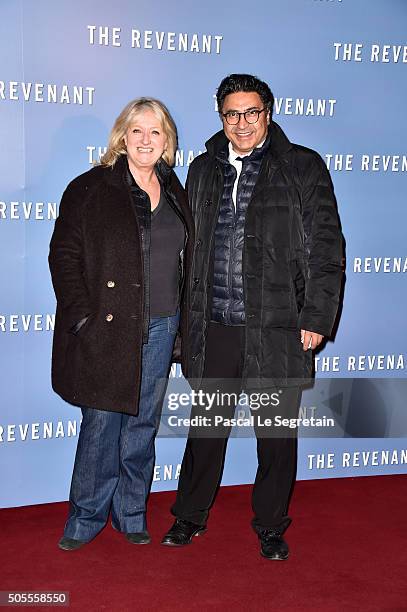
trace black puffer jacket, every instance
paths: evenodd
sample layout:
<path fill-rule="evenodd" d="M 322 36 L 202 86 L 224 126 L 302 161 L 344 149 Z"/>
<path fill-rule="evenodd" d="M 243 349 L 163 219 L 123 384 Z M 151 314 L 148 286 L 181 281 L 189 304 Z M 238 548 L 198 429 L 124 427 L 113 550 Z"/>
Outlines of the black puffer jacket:
<path fill-rule="evenodd" d="M 246 215 L 243 255 L 243 279 L 246 320 L 245 339 L 244 379 L 255 386 L 275 384 L 290 385 L 312 375 L 312 351 L 303 352 L 299 331 L 303 329 L 327 336 L 331 334 L 338 307 L 342 276 L 342 235 L 330 176 L 322 159 L 316 152 L 298 145 L 291 144 L 279 126 L 272 121 L 270 128 L 271 144 L 265 156 Z M 203 374 L 207 325 L 210 318 L 211 292 L 211 269 L 214 235 L 223 188 L 223 178 L 216 155 L 227 143 L 223 130 L 214 135 L 207 143 L 207 152 L 196 158 L 190 167 L 187 183 L 188 194 L 195 222 L 197 240 L 193 265 L 189 326 L 188 377 L 200 380 Z"/>
<path fill-rule="evenodd" d="M 237 171 L 229 162 L 228 148 L 223 149 L 217 157 L 221 163 L 221 167 L 223 175 L 223 194 L 221 199 L 219 215 L 215 231 L 213 288 L 211 320 L 228 325 L 242 325 L 245 321 L 242 262 L 244 239 L 245 218 L 248 205 L 251 199 L 261 165 L 264 154 L 270 144 L 268 138 L 263 146 L 254 150 L 250 155 L 244 158 L 238 185 L 236 199 L 236 211 L 234 204 L 232 194 Z"/>

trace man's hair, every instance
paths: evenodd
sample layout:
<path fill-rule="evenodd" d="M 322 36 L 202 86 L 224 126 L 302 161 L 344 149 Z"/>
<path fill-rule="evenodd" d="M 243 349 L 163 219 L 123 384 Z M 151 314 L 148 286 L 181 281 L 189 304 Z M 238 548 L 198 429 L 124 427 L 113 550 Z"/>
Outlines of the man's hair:
<path fill-rule="evenodd" d="M 216 96 L 218 107 L 218 111 L 222 112 L 224 101 L 227 95 L 240 92 L 254 92 L 258 93 L 265 107 L 269 109 L 271 116 L 274 102 L 274 97 L 268 85 L 255 76 L 247 74 L 231 74 L 222 80 L 218 88 Z"/>

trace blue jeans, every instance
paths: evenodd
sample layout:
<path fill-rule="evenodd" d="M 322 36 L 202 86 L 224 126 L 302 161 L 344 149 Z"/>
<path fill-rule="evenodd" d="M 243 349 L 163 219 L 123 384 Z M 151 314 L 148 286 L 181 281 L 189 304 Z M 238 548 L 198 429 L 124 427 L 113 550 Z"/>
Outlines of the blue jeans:
<path fill-rule="evenodd" d="M 143 345 L 141 384 L 138 416 L 134 416 L 108 411 L 86 408 L 82 409 L 83 416 L 76 454 L 70 493 L 70 509 L 64 532 L 64 536 L 88 542 L 105 526 L 111 509 L 113 526 L 124 533 L 146 531 L 146 501 L 151 485 L 155 459 L 154 443 L 167 382 L 175 336 L 178 328 L 179 317 L 178 313 L 173 316 L 150 319 L 148 344 Z"/>

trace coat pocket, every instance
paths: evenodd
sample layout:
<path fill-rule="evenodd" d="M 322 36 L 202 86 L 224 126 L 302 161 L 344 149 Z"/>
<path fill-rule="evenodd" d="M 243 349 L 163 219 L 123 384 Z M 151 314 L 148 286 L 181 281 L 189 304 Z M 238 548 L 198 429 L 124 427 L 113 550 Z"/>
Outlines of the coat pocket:
<path fill-rule="evenodd" d="M 294 300 L 297 312 L 300 313 L 303 307 L 305 298 L 305 264 L 303 255 L 301 251 L 296 251 L 290 261 L 290 277 Z"/>
<path fill-rule="evenodd" d="M 82 328 L 86 325 L 91 315 L 87 315 L 80 320 L 69 329 L 69 332 L 75 335 L 77 335 Z"/>

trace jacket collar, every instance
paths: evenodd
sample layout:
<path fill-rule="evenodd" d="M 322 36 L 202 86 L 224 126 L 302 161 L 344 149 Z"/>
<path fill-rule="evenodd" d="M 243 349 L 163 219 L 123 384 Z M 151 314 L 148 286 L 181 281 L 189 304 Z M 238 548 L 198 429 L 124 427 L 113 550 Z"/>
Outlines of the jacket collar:
<path fill-rule="evenodd" d="M 108 170 L 106 177 L 107 182 L 120 187 L 124 184 L 131 184 L 135 183 L 133 178 L 130 172 L 126 155 L 121 155 L 118 159 L 113 167 L 106 169 Z M 172 170 L 171 168 L 164 160 L 160 159 L 157 163 L 155 167 L 158 179 L 165 188 L 169 183 Z M 129 174 L 130 176 L 130 183 L 129 180 Z"/>
<path fill-rule="evenodd" d="M 269 142 L 269 147 L 268 152 L 274 157 L 278 158 L 283 157 L 285 153 L 291 149 L 292 145 L 283 131 L 278 124 L 273 121 L 271 121 L 269 128 L 267 139 Z M 223 130 L 221 130 L 214 135 L 206 142 L 206 146 L 208 154 L 213 157 L 218 157 L 221 151 L 227 147 L 228 141 Z"/>
<path fill-rule="evenodd" d="M 250 161 L 261 161 L 268 150 L 270 146 L 271 135 L 269 131 L 267 135 L 261 146 L 257 146 L 250 154 L 243 157 L 243 165 L 244 165 Z M 230 142 L 228 147 L 227 145 L 218 152 L 216 156 L 222 163 L 229 163 L 229 158 Z"/>

